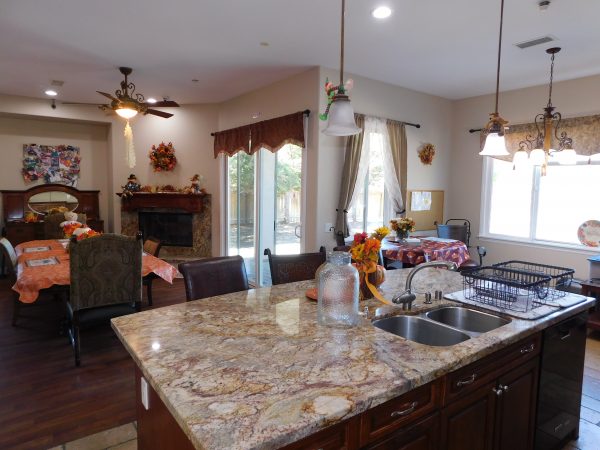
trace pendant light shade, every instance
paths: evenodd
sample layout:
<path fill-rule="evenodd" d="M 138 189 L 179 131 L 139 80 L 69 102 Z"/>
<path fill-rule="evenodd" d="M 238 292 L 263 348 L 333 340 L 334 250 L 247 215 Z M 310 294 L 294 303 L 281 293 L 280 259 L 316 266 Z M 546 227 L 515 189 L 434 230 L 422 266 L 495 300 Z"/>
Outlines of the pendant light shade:
<path fill-rule="evenodd" d="M 516 151 L 513 156 L 513 169 L 518 170 L 526 168 L 529 164 L 529 156 L 528 154 L 525 150 L 521 149 L 517 151 Z"/>
<path fill-rule="evenodd" d="M 498 133 L 489 133 L 486 138 L 485 144 L 483 150 L 478 154 L 484 156 L 503 156 L 510 155 L 506 148 L 505 136 Z"/>
<path fill-rule="evenodd" d="M 541 166 L 545 164 L 546 160 L 546 154 L 544 150 L 540 148 L 539 148 L 532 150 L 530 154 L 530 163 L 534 166 Z"/>
<path fill-rule="evenodd" d="M 345 0 L 342 0 L 341 21 L 340 71 L 340 81 L 338 86 L 335 86 L 327 80 L 325 88 L 328 98 L 328 104 L 325 113 L 319 115 L 321 120 L 328 120 L 327 127 L 322 131 L 325 135 L 336 136 L 348 136 L 355 135 L 363 131 L 356 125 L 353 108 L 347 95 L 343 77 L 344 69 L 344 53 L 345 9 Z M 349 79 L 349 86 L 351 82 Z"/>
<path fill-rule="evenodd" d="M 353 108 L 347 96 L 343 95 L 336 95 L 330 107 L 327 127 L 323 131 L 324 135 L 335 136 L 348 136 L 357 134 L 361 132 L 360 128 L 356 126 L 355 121 Z"/>
<path fill-rule="evenodd" d="M 126 119 L 129 119 L 137 115 L 138 111 L 136 109 L 130 108 L 121 108 L 116 110 L 116 113 L 120 116 Z"/>
<path fill-rule="evenodd" d="M 494 112 L 490 114 L 490 119 L 482 130 L 486 135 L 485 144 L 483 150 L 478 154 L 484 156 L 505 156 L 509 154 L 506 148 L 504 133 L 506 126 L 509 123 L 501 117 L 498 111 L 501 58 L 502 38 L 503 22 L 504 0 L 501 0 L 499 36 L 498 45 L 497 68 L 495 102 L 495 108 Z"/>

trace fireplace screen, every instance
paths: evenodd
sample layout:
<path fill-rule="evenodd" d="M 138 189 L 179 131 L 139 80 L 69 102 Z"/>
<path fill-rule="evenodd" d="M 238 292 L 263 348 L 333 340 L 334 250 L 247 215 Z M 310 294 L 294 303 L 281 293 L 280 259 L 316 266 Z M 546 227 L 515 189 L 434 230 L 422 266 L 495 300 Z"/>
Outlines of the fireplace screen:
<path fill-rule="evenodd" d="M 159 239 L 163 246 L 172 246 L 193 247 L 193 234 L 192 213 L 156 212 L 139 212 L 139 228 L 143 235 L 144 240 L 150 236 Z"/>

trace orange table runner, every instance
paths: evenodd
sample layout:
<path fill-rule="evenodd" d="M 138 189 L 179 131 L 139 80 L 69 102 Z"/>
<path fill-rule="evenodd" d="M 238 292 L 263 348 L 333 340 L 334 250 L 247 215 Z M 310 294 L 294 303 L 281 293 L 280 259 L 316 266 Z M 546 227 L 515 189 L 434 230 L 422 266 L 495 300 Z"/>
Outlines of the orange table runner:
<path fill-rule="evenodd" d="M 37 300 L 40 290 L 48 288 L 54 285 L 70 285 L 70 279 L 69 254 L 63 244 L 67 241 L 51 240 L 38 240 L 27 242 L 17 245 L 16 250 L 18 260 L 17 281 L 12 289 L 20 294 L 19 300 L 24 303 L 31 303 Z M 142 260 L 142 277 L 152 272 L 171 284 L 178 271 L 172 265 L 158 258 L 144 253 Z M 27 265 L 27 261 L 43 259 L 52 257 L 56 258 L 59 264 L 30 267 Z M 28 248 L 32 249 L 37 247 L 48 247 L 48 250 L 27 252 Z"/>

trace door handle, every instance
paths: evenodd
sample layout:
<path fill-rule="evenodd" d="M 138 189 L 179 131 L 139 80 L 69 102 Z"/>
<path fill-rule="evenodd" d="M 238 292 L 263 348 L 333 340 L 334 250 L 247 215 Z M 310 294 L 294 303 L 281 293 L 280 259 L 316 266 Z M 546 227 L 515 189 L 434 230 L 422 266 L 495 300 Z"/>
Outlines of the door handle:
<path fill-rule="evenodd" d="M 529 346 L 521 348 L 520 352 L 521 354 L 525 354 L 533 352 L 535 348 L 535 346 L 533 343 L 529 345 Z"/>
<path fill-rule="evenodd" d="M 502 388 L 501 387 L 499 388 L 494 388 L 492 389 L 493 393 L 497 396 L 501 396 L 503 393 L 504 392 Z"/>
<path fill-rule="evenodd" d="M 301 238 L 301 229 L 302 225 L 297 225 L 294 229 L 294 233 L 297 238 Z M 300 229 L 300 233 L 299 231 Z"/>
<path fill-rule="evenodd" d="M 564 340 L 568 339 L 571 335 L 570 331 L 569 330 L 566 334 L 560 337 L 561 340 Z"/>

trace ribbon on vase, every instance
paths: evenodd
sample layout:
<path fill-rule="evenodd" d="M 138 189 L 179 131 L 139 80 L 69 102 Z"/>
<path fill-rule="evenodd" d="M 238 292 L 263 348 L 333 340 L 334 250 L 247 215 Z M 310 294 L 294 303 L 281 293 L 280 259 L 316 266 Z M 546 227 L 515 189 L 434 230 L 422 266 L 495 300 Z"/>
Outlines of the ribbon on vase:
<path fill-rule="evenodd" d="M 377 300 L 387 305 L 393 305 L 390 301 L 384 298 L 374 285 L 370 283 L 369 278 L 369 274 L 376 273 L 377 269 L 377 263 L 373 261 L 369 261 L 365 262 L 357 262 L 356 265 L 357 269 L 364 274 L 365 283 L 367 287 Z"/>

